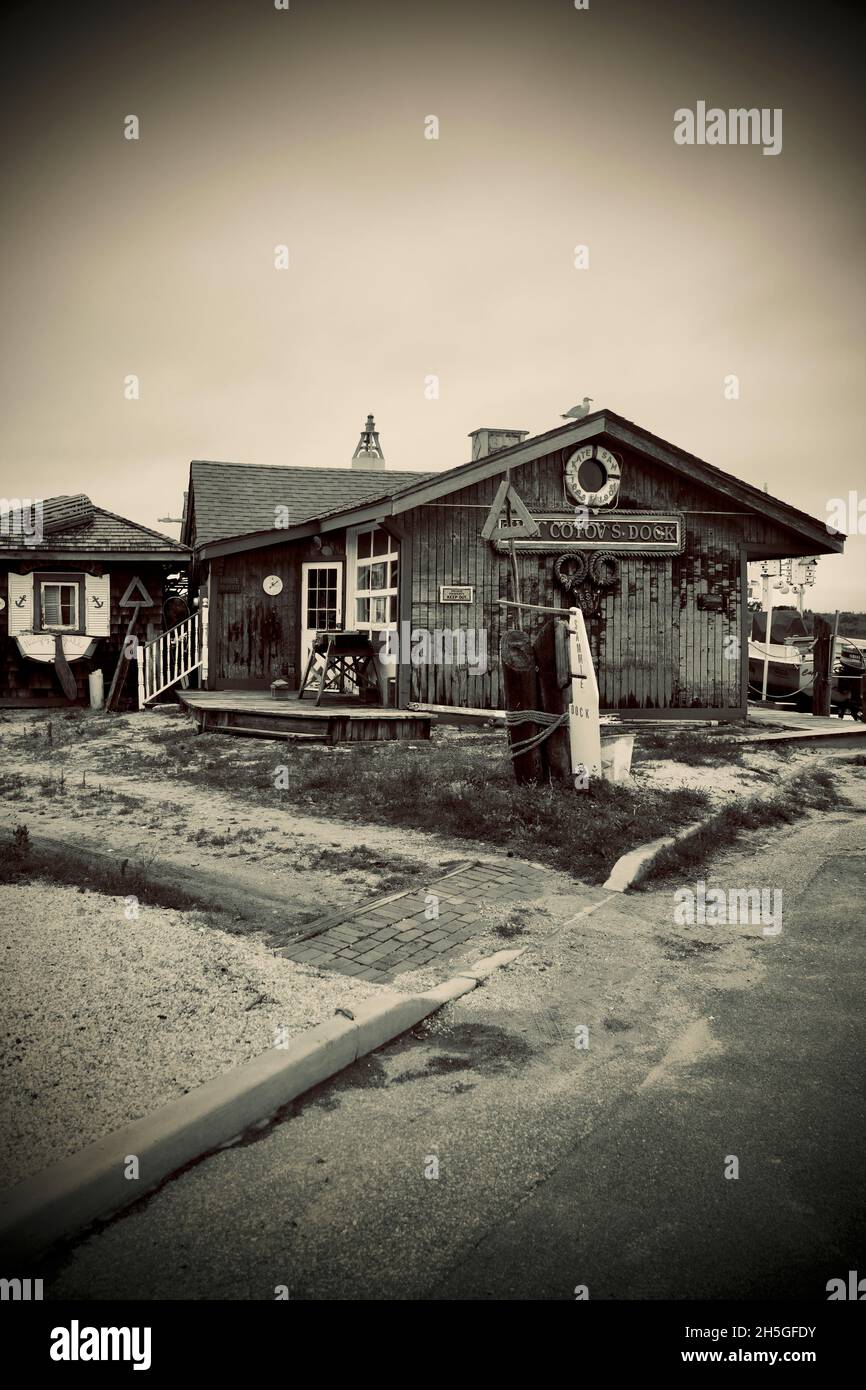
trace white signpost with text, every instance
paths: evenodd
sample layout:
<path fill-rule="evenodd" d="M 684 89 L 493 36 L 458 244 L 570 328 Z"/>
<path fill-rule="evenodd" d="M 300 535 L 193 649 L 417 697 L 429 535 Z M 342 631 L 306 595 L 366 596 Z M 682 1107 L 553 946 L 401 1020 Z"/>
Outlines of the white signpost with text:
<path fill-rule="evenodd" d="M 572 699 L 569 709 L 569 733 L 572 771 L 576 790 L 588 789 L 589 778 L 602 776 L 600 724 L 598 687 L 583 612 L 578 608 L 571 608 L 569 618 L 569 644 Z"/>

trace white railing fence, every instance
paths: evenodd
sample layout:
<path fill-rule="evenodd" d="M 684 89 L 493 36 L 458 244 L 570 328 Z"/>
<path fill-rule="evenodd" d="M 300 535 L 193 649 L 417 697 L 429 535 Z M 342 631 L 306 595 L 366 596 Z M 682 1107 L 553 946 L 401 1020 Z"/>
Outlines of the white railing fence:
<path fill-rule="evenodd" d="M 138 645 L 138 708 L 143 708 L 161 693 L 187 676 L 201 666 L 203 649 L 201 613 L 199 609 L 182 622 L 162 633 L 152 640 Z"/>

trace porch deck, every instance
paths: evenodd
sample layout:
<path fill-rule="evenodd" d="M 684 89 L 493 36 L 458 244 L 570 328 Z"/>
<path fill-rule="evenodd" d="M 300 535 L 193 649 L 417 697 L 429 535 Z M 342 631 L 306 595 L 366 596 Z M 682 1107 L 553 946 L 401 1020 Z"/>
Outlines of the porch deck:
<path fill-rule="evenodd" d="M 179 700 L 197 719 L 200 732 L 221 732 L 242 735 L 334 744 L 377 741 L 429 739 L 436 715 L 412 710 L 400 710 L 358 701 L 325 696 L 317 708 L 312 694 L 299 702 L 296 691 L 276 700 L 266 691 L 232 690 L 217 691 L 177 690 Z"/>

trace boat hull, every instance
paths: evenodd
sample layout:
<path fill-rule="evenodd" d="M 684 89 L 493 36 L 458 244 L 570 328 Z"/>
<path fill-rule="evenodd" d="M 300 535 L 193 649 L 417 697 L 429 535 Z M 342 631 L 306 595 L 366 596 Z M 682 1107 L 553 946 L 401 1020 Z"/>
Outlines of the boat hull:
<path fill-rule="evenodd" d="M 19 634 L 15 640 L 22 655 L 28 659 L 52 665 L 55 660 L 55 634 L 51 633 Z M 67 662 L 89 658 L 95 651 L 98 639 L 82 635 L 73 634 L 62 636 L 63 653 Z"/>

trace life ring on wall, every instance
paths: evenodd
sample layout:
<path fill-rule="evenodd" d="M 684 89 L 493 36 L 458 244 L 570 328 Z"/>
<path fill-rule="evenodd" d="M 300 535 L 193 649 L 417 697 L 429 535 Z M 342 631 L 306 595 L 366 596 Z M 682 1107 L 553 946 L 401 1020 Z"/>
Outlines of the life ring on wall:
<path fill-rule="evenodd" d="M 597 552 L 592 558 L 589 568 L 590 577 L 595 585 L 600 589 L 605 589 L 613 587 L 619 579 L 619 563 L 616 557 L 604 552 Z"/>
<path fill-rule="evenodd" d="M 566 592 L 576 592 L 579 586 L 586 580 L 589 568 L 589 564 L 586 556 L 579 552 L 568 552 L 559 556 L 555 562 L 554 569 L 554 574 L 557 581 Z M 570 565 L 570 569 L 565 568 Z"/>

